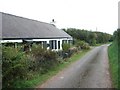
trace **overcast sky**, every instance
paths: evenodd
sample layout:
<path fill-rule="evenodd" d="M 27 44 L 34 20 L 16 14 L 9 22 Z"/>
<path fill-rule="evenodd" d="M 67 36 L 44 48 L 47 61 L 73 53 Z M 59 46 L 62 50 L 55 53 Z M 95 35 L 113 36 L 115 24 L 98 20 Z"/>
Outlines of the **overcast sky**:
<path fill-rule="evenodd" d="M 55 23 L 56 25 L 59 29 L 64 28 L 72 28 L 85 29 L 95 31 L 97 27 L 97 31 L 106 32 L 112 34 L 118 27 L 118 1 L 120 0 L 0 0 L 0 12 L 10 13 L 11 14 L 24 17 L 49 23 L 53 20 L 51 19 L 55 19 L 56 23 Z"/>

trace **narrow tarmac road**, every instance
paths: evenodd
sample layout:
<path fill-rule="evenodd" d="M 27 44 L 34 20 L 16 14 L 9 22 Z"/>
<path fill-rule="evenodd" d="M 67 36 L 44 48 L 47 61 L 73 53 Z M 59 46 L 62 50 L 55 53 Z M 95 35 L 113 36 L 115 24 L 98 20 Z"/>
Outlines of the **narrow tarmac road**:
<path fill-rule="evenodd" d="M 89 52 L 82 58 L 69 66 L 70 67 L 66 68 L 58 73 L 58 74 L 54 76 L 50 79 L 41 85 L 36 88 L 112 88 L 111 80 L 110 77 L 109 68 L 108 55 L 107 51 L 108 45 L 103 45 L 98 47 L 97 47 L 93 49 Z"/>

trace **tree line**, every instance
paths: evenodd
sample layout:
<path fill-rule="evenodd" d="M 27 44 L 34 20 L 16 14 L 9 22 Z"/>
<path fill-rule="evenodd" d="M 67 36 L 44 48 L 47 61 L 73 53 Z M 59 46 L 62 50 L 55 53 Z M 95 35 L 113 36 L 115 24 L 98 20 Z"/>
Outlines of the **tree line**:
<path fill-rule="evenodd" d="M 74 40 L 78 39 L 76 40 L 81 40 L 86 42 L 90 44 L 91 45 L 93 45 L 101 43 L 106 43 L 113 40 L 113 38 L 111 34 L 100 32 L 94 31 L 90 31 L 82 29 L 70 28 L 66 29 L 63 29 L 63 30 L 74 38 Z"/>

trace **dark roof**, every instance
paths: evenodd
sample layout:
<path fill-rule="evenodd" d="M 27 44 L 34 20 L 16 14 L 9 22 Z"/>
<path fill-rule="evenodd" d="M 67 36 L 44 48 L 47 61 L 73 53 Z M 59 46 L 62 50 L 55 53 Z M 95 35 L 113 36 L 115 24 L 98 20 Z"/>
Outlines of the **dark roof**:
<path fill-rule="evenodd" d="M 15 39 L 20 38 L 62 38 L 64 37 L 71 38 L 71 36 L 67 34 L 67 33 L 62 30 L 59 29 L 54 26 L 54 25 L 42 22 L 35 20 L 25 18 L 17 16 L 11 15 L 12 14 L 0 13 L 1 14 L 2 14 L 2 37 L 3 39 L 12 38 L 17 38 Z"/>

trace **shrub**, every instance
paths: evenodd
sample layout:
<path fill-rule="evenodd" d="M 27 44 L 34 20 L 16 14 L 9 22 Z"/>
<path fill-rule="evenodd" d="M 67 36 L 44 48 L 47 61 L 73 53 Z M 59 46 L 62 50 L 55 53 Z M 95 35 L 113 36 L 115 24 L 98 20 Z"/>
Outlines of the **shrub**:
<path fill-rule="evenodd" d="M 60 59 L 62 56 L 62 50 L 58 50 L 60 51 L 57 51 L 57 55 L 59 56 Z"/>
<path fill-rule="evenodd" d="M 68 52 L 69 48 L 70 48 L 70 44 L 66 43 L 65 43 L 61 45 L 63 46 L 62 47 L 64 52 Z"/>
<path fill-rule="evenodd" d="M 41 62 L 43 69 L 44 67 L 45 72 L 46 71 L 58 64 L 58 60 L 57 59 L 58 57 L 56 52 L 49 50 L 45 52 L 44 55 L 44 63 L 42 64 Z"/>
<path fill-rule="evenodd" d="M 33 45 L 33 47 L 32 47 L 30 52 L 28 53 L 27 54 L 15 48 L 11 47 L 5 47 L 5 45 L 2 49 L 3 52 L 1 53 L 3 54 L 2 59 L 3 60 L 2 67 L 3 71 L 2 69 L 3 77 L 2 76 L 3 81 L 3 88 L 10 87 L 15 87 L 16 83 L 14 82 L 22 80 L 26 80 L 30 79 L 34 77 L 34 73 L 45 73 L 50 69 L 56 65 L 58 64 L 57 56 L 56 52 L 55 52 L 48 50 L 47 50 L 43 48 L 39 45 Z"/>
<path fill-rule="evenodd" d="M 79 41 L 79 39 L 76 43 L 76 47 L 78 47 L 78 49 L 90 49 L 89 44 L 83 41 Z"/>
<path fill-rule="evenodd" d="M 33 59 L 34 60 L 30 60 L 33 62 L 31 66 L 30 64 L 30 69 L 33 71 L 39 71 L 41 73 L 45 73 L 46 72 L 56 64 L 57 64 L 58 60 L 57 62 L 57 56 L 56 52 L 49 50 L 47 50 L 43 48 L 39 45 L 34 45 L 31 50 L 31 55 Z"/>
<path fill-rule="evenodd" d="M 91 44 L 93 46 L 97 45 L 96 44 L 96 40 L 94 39 L 92 39 Z"/>
<path fill-rule="evenodd" d="M 69 50 L 70 56 L 78 51 L 78 48 L 76 47 L 73 47 L 69 48 Z"/>
<path fill-rule="evenodd" d="M 28 67 L 27 62 L 27 58 L 23 52 L 19 52 L 17 49 L 10 47 L 3 47 L 2 50 L 2 61 L 3 59 L 2 66 L 2 73 L 3 77 L 2 75 L 3 83 L 3 87 L 13 87 L 14 82 L 15 80 L 24 79 L 26 78 Z"/>
<path fill-rule="evenodd" d="M 83 49 L 87 49 L 86 50 L 90 49 L 90 47 L 88 43 L 85 43 L 83 47 Z"/>
<path fill-rule="evenodd" d="M 70 45 L 71 44 L 65 43 L 63 45 L 62 43 L 63 52 L 62 53 L 63 59 L 71 56 L 70 49 L 69 51 Z"/>

